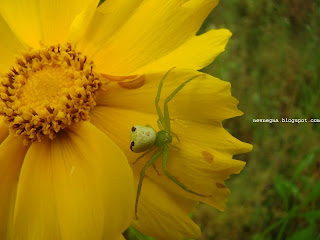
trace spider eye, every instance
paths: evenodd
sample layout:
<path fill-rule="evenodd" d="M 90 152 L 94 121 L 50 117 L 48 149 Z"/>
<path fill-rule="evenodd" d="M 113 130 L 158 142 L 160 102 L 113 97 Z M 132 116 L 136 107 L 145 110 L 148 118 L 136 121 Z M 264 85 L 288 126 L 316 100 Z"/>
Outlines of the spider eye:
<path fill-rule="evenodd" d="M 136 128 L 133 126 L 131 130 L 132 132 L 136 131 Z"/>
<path fill-rule="evenodd" d="M 130 145 L 131 152 L 132 150 L 133 152 L 133 147 L 135 144 L 133 140 Z"/>

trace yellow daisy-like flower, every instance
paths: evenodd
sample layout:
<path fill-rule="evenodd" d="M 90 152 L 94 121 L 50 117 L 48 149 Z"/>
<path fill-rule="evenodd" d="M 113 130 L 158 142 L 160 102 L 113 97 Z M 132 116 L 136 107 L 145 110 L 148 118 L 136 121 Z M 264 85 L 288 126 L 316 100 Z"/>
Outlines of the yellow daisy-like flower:
<path fill-rule="evenodd" d="M 223 50 L 231 34 L 227 29 L 213 30 L 199 36 L 195 35 L 206 17 L 217 4 L 218 0 L 108 0 L 97 8 L 98 0 L 63 0 L 47 1 L 25 0 L 0 0 L 0 71 L 1 75 L 0 98 L 0 239 L 28 239 L 32 240 L 55 239 L 77 240 L 82 239 L 123 239 L 121 234 L 128 226 L 133 213 L 134 193 L 132 173 L 128 163 L 132 163 L 138 156 L 129 150 L 130 129 L 133 124 L 149 124 L 154 126 L 157 116 L 153 103 L 160 78 L 172 67 L 178 67 L 166 78 L 162 96 L 166 96 L 183 81 L 198 74 L 197 70 L 209 64 Z M 161 239 L 180 239 L 200 236 L 199 227 L 187 216 L 200 200 L 223 211 L 229 192 L 223 182 L 232 174 L 241 172 L 244 162 L 231 159 L 234 154 L 251 151 L 251 145 L 240 142 L 227 133 L 222 126 L 221 121 L 242 114 L 237 108 L 237 101 L 230 95 L 230 84 L 207 75 L 188 84 L 170 104 L 173 131 L 179 136 L 178 149 L 171 149 L 168 170 L 187 186 L 211 197 L 201 197 L 185 192 L 161 174 L 157 175 L 152 168 L 147 171 L 139 203 L 139 221 L 133 219 L 133 225 L 146 234 Z M 135 165 L 131 164 L 136 186 L 139 179 L 141 167 L 148 160 L 149 155 Z"/>

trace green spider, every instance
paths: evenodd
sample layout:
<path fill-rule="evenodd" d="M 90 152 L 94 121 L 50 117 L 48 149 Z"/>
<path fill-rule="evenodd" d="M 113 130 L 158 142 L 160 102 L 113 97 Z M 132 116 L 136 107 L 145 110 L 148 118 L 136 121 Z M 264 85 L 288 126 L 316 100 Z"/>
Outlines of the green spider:
<path fill-rule="evenodd" d="M 162 161 L 162 171 L 166 176 L 180 187 L 186 191 L 193 194 L 204 197 L 211 197 L 206 195 L 200 194 L 192 190 L 187 187 L 182 183 L 175 178 L 172 174 L 168 172 L 167 167 L 169 155 L 169 146 L 176 147 L 171 145 L 172 139 L 172 135 L 176 137 L 178 141 L 180 141 L 177 135 L 171 132 L 171 127 L 168 106 L 168 104 L 173 98 L 187 83 L 196 78 L 205 75 L 203 74 L 194 76 L 184 82 L 179 86 L 165 99 L 164 104 L 164 112 L 163 114 L 159 106 L 160 97 L 163 84 L 164 81 L 168 75 L 172 70 L 171 68 L 164 76 L 161 80 L 158 87 L 157 95 L 155 101 L 155 105 L 157 112 L 159 118 L 157 122 L 160 131 L 156 132 L 151 126 L 134 125 L 131 130 L 131 141 L 130 148 L 133 152 L 138 153 L 144 152 L 141 156 L 137 158 L 133 164 L 154 150 L 155 152 L 147 163 L 145 164 L 140 173 L 140 177 L 137 192 L 135 207 L 135 213 L 136 219 L 138 219 L 137 215 L 138 205 L 140 195 L 143 181 L 145 174 L 147 168 L 152 165 L 155 170 L 159 175 L 155 165 L 155 161 L 163 154 Z"/>

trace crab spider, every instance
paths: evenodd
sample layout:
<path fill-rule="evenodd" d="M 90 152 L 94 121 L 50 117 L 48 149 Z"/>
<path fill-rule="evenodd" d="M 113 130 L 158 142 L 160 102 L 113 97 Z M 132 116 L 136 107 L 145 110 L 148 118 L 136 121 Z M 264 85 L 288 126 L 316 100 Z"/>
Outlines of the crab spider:
<path fill-rule="evenodd" d="M 174 97 L 187 83 L 196 78 L 205 75 L 203 74 L 194 76 L 184 82 L 179 86 L 164 100 L 163 114 L 159 105 L 160 97 L 163 84 L 164 81 L 168 75 L 172 70 L 171 68 L 164 76 L 160 81 L 158 88 L 157 94 L 155 100 L 155 105 L 159 120 L 157 122 L 160 131 L 156 132 L 151 126 L 134 125 L 131 130 L 131 140 L 130 149 L 134 152 L 139 153 L 144 152 L 141 156 L 136 159 L 135 163 L 142 158 L 154 150 L 154 153 L 141 170 L 139 182 L 137 190 L 136 200 L 135 205 L 135 213 L 136 219 L 138 219 L 137 215 L 138 205 L 140 195 L 143 181 L 145 174 L 146 169 L 152 165 L 155 170 L 159 176 L 159 173 L 155 166 L 155 162 L 163 153 L 162 160 L 162 170 L 165 175 L 171 180 L 184 190 L 188 192 L 199 196 L 206 197 L 211 197 L 196 192 L 190 189 L 177 179 L 167 170 L 167 166 L 169 157 L 169 146 L 173 146 L 171 144 L 172 140 L 172 136 L 177 137 L 178 141 L 180 141 L 177 135 L 171 132 L 170 116 L 169 115 L 168 104 Z"/>

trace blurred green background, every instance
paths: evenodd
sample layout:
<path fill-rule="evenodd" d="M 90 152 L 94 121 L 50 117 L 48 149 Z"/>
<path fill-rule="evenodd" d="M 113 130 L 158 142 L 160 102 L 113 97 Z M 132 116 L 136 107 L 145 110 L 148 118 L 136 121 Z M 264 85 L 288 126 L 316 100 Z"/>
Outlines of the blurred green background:
<path fill-rule="evenodd" d="M 207 67 L 204 71 L 231 82 L 233 95 L 240 101 L 239 108 L 245 112 L 245 116 L 225 121 L 224 124 L 233 135 L 242 140 L 254 144 L 254 149 L 252 153 L 237 157 L 248 162 L 246 168 L 240 175 L 230 179 L 227 184 L 232 192 L 226 211 L 222 213 L 201 204 L 194 219 L 202 226 L 204 240 L 224 239 L 272 239 L 309 240 L 320 239 L 320 123 L 253 123 L 253 118 L 320 118 L 320 0 L 226 0 L 221 2 L 209 17 L 203 27 L 203 32 L 213 28 L 228 28 L 233 32 L 233 36 L 227 46 L 227 50 L 212 65 Z"/>
<path fill-rule="evenodd" d="M 247 161 L 247 165 L 244 172 L 226 182 L 232 192 L 226 211 L 222 213 L 205 205 L 200 205 L 193 219 L 201 226 L 203 233 L 203 240 L 273 239 L 306 240 L 320 239 L 320 123 L 253 123 L 254 118 L 320 118 L 320 4 L 318 0 L 223 0 L 208 18 L 199 33 L 203 33 L 213 28 L 227 28 L 234 32 L 225 52 L 212 64 L 202 70 L 232 83 L 232 94 L 240 101 L 239 108 L 245 112 L 245 116 L 225 121 L 223 125 L 236 137 L 255 146 L 253 152 L 236 158 Z M 151 239 L 130 228 L 125 235 L 128 240 L 142 240 Z"/>

